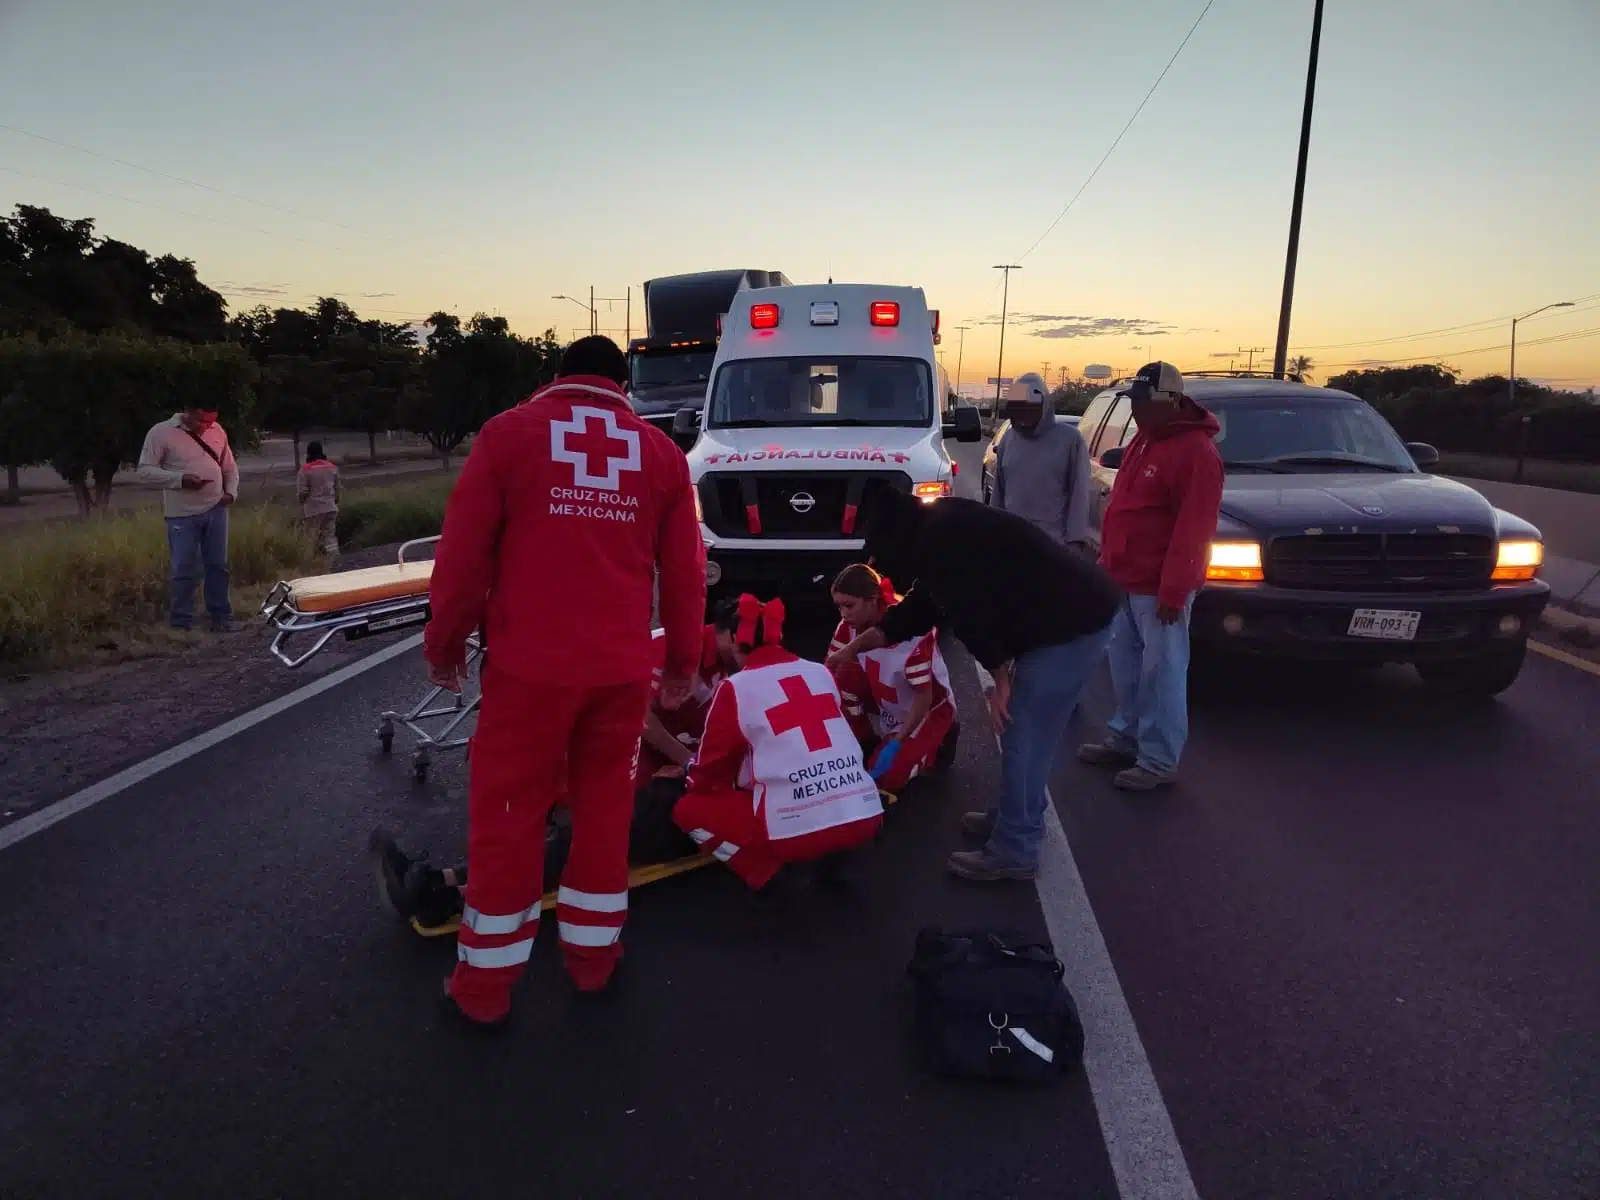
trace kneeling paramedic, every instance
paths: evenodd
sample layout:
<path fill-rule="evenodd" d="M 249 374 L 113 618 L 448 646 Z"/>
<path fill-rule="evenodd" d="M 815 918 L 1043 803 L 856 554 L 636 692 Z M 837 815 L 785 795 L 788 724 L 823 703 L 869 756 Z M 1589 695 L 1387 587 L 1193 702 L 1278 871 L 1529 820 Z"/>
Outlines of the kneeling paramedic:
<path fill-rule="evenodd" d="M 865 770 L 859 744 L 844 715 L 839 692 L 826 666 L 799 658 L 782 647 L 783 604 L 778 599 L 763 604 L 749 594 L 741 596 L 733 618 L 735 655 L 741 668 L 717 686 L 701 743 L 689 771 L 687 792 L 675 807 L 674 820 L 704 852 L 727 864 L 750 888 L 761 889 L 786 864 L 814 861 L 858 847 L 873 838 L 882 824 L 883 808 L 877 786 Z"/>
<path fill-rule="evenodd" d="M 938 644 L 937 628 L 904 641 L 859 653 L 857 660 L 834 668 L 847 716 L 867 752 L 868 771 L 881 790 L 895 796 L 914 778 L 934 772 L 942 759 L 948 741 L 952 750 L 956 727 L 956 713 L 948 671 Z M 845 568 L 834 580 L 830 591 L 842 618 L 830 644 L 830 653 L 844 647 L 864 631 L 880 624 L 897 603 L 892 583 L 867 564 L 857 563 Z"/>
<path fill-rule="evenodd" d="M 450 498 L 431 582 L 431 616 L 424 649 L 432 681 L 456 691 L 464 674 L 466 637 L 482 623 L 487 637 L 480 716 L 471 748 L 467 885 L 455 971 L 444 988 L 451 1012 L 479 1025 L 497 1025 L 510 1015 L 512 989 L 530 955 L 541 912 L 543 850 L 549 813 L 564 785 L 572 819 L 572 842 L 557 897 L 557 921 L 567 970 L 581 992 L 595 992 L 606 986 L 621 955 L 620 932 L 627 911 L 628 839 L 633 810 L 632 773 L 651 692 L 651 608 L 657 573 L 666 652 L 663 692 L 669 708 L 681 703 L 701 654 L 706 565 L 685 455 L 667 437 L 632 412 L 623 389 L 628 370 L 621 351 L 605 337 L 588 337 L 567 347 L 555 382 L 482 426 Z"/>

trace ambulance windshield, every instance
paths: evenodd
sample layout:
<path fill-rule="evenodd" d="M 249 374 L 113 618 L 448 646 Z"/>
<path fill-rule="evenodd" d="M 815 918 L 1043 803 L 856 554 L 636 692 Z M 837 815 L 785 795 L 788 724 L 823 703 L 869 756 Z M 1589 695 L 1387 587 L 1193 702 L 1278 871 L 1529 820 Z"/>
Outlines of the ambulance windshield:
<path fill-rule="evenodd" d="M 707 428 L 735 428 L 831 426 L 920 427 L 933 424 L 931 376 L 927 365 L 919 359 L 876 357 L 829 358 L 774 358 L 727 362 L 719 369 L 714 386 Z"/>

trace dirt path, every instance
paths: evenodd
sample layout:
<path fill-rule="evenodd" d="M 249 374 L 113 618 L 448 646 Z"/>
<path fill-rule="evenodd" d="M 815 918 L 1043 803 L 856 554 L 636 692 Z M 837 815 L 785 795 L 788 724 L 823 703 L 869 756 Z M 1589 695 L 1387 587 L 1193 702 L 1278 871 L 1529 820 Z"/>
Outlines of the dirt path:
<path fill-rule="evenodd" d="M 295 671 L 284 668 L 267 652 L 272 633 L 253 612 L 239 612 L 245 629 L 233 635 L 155 633 L 125 661 L 89 665 L 0 683 L 0 824 L 21 816 L 384 647 L 417 628 L 355 642 L 335 638 L 315 659 Z M 347 569 L 391 561 L 397 548 L 388 545 L 343 556 L 338 567 Z M 419 657 L 419 695 L 424 678 Z"/>

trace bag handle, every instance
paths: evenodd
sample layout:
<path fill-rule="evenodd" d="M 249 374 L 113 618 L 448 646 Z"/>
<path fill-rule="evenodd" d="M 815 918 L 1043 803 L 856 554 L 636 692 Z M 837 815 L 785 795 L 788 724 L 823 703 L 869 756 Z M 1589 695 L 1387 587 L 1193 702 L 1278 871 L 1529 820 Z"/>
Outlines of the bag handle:
<path fill-rule="evenodd" d="M 218 465 L 219 469 L 225 469 L 221 457 L 202 437 L 186 427 L 180 427 L 185 434 L 198 444 L 205 453 Z"/>

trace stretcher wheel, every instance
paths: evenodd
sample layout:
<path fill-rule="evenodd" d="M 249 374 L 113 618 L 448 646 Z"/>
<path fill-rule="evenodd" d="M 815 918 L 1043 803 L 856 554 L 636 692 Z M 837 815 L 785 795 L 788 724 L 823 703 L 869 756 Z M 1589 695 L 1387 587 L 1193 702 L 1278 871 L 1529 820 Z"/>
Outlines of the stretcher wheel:
<path fill-rule="evenodd" d="M 412 755 L 412 769 L 414 777 L 419 781 L 424 781 L 427 777 L 431 763 L 426 748 L 419 747 Z"/>
<path fill-rule="evenodd" d="M 383 754 L 392 753 L 395 731 L 392 721 L 384 719 L 379 727 L 377 734 Z"/>

